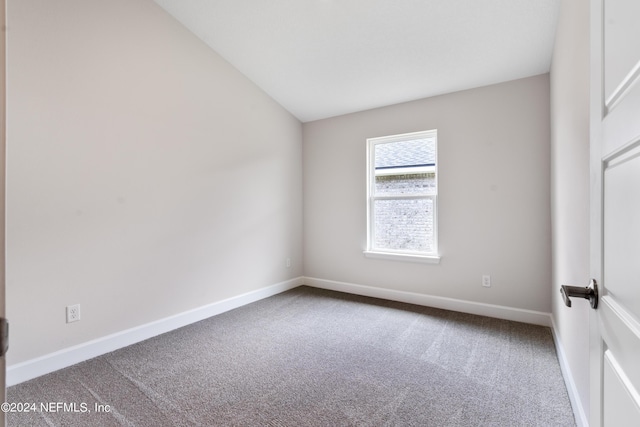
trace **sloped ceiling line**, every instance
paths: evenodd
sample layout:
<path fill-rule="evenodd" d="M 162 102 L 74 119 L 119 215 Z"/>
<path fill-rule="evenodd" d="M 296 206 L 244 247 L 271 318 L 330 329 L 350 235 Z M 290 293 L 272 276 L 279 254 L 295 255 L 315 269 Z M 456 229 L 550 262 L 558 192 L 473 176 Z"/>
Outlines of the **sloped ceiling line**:
<path fill-rule="evenodd" d="M 550 67 L 560 0 L 213 0 L 153 0 L 299 119 L 305 122 L 546 73 Z"/>

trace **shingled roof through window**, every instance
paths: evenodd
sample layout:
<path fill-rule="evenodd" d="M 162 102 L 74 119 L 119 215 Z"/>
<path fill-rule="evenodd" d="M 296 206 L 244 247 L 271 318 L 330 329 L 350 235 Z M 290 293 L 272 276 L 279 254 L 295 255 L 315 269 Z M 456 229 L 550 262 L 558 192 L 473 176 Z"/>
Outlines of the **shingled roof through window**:
<path fill-rule="evenodd" d="M 420 138 L 422 139 L 377 144 L 375 147 L 375 169 L 386 169 L 407 167 L 428 166 L 435 166 L 435 140 L 432 138 Z"/>

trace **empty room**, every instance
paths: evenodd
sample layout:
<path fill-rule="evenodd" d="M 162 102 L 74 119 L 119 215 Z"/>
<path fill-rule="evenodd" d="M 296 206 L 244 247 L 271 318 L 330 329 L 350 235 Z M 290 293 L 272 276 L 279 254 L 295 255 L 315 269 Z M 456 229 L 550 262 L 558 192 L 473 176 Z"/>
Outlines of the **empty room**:
<path fill-rule="evenodd" d="M 3 425 L 15 426 L 351 426 L 633 426 L 640 420 L 640 374 L 634 361 L 640 351 L 640 225 L 640 125 L 633 119 L 640 111 L 640 45 L 639 6 L 628 0 L 274 0 L 4 0 L 3 68 L 4 217 L 2 294 Z"/>

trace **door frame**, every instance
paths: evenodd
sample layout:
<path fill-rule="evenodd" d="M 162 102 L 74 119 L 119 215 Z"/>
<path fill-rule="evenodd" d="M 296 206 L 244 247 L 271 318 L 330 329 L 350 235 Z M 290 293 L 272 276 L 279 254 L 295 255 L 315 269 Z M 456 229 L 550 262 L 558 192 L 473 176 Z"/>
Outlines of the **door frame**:
<path fill-rule="evenodd" d="M 590 133 L 590 263 L 590 277 L 602 285 L 603 258 L 602 254 L 603 234 L 603 214 L 602 210 L 603 188 L 603 181 L 601 137 L 601 122 L 604 115 L 603 90 L 604 92 L 602 63 L 603 57 L 602 23 L 604 6 L 602 0 L 591 0 L 590 5 Z M 603 352 L 603 343 L 600 336 L 597 311 L 590 309 L 589 326 L 590 402 L 589 425 L 593 427 L 602 426 L 602 406 Z"/>
<path fill-rule="evenodd" d="M 6 168 L 6 34 L 7 30 L 6 13 L 6 0 L 0 0 L 0 23 L 1 27 L 0 36 L 0 143 L 0 317 L 4 318 L 6 316 L 5 305 L 5 280 L 6 276 L 5 255 L 5 222 Z M 0 402 L 6 402 L 6 356 L 0 356 Z M 4 427 L 6 422 L 6 415 L 3 411 L 0 415 L 0 427 Z"/>

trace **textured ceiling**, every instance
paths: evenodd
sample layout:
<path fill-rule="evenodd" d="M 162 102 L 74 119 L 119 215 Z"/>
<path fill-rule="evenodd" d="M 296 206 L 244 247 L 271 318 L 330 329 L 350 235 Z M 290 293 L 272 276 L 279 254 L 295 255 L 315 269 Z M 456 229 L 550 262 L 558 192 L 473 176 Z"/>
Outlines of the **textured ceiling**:
<path fill-rule="evenodd" d="M 560 0 L 159 0 L 154 0 L 201 39 L 299 119 L 304 122 L 540 74 L 549 72 Z"/>

